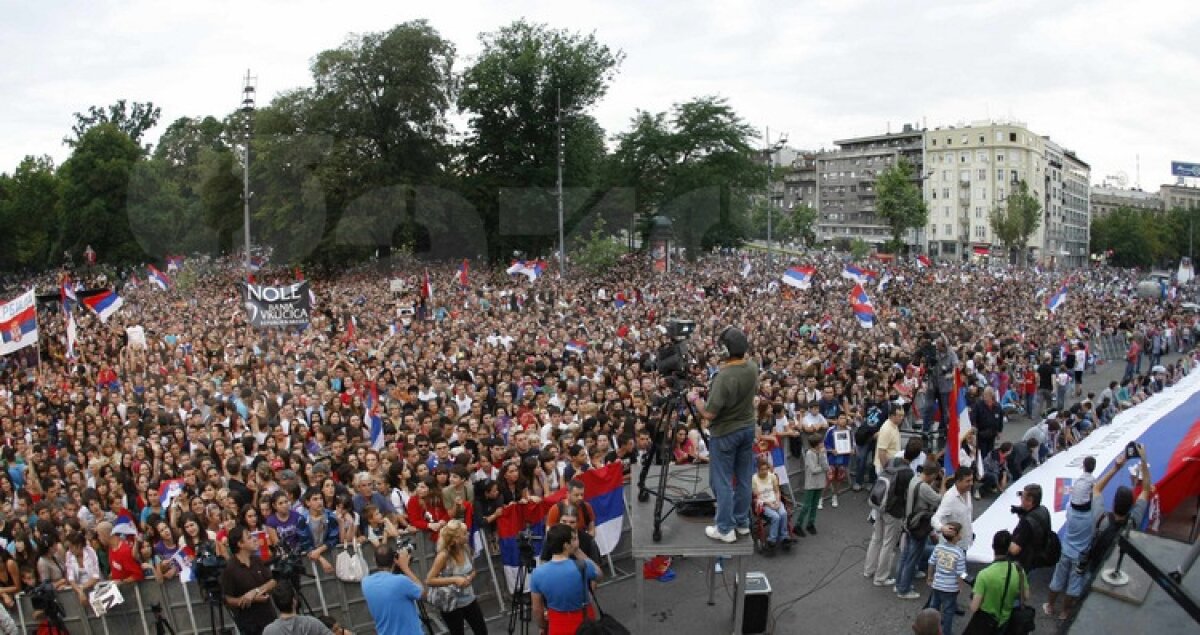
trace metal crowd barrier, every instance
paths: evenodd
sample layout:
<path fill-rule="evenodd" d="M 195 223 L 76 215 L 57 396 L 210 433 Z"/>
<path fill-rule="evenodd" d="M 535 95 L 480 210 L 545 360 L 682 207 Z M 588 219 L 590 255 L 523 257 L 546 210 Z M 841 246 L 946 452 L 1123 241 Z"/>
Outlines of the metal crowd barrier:
<path fill-rule="evenodd" d="M 73 591 L 59 591 L 57 597 L 64 623 L 70 633 L 78 635 L 155 635 L 157 631 L 153 606 L 160 605 L 162 618 L 168 621 L 178 635 L 196 635 L 214 632 L 213 613 L 220 611 L 226 627 L 237 632 L 232 616 L 222 603 L 211 608 L 197 582 L 183 583 L 177 578 L 165 582 L 149 579 L 139 583 L 119 585 L 124 601 L 100 618 L 84 608 Z M 311 574 L 301 578 L 300 591 L 314 615 L 333 615 L 343 627 L 357 634 L 373 634 L 375 629 L 359 584 L 343 582 L 331 574 L 325 574 L 315 562 L 311 562 Z M 510 595 L 498 553 L 492 553 L 485 535 L 484 548 L 473 562 L 480 574 L 475 577 L 474 589 L 487 621 L 507 620 Z M 613 561 L 632 558 L 630 516 L 627 509 L 623 522 L 622 536 L 616 548 L 606 559 L 608 572 L 600 586 L 604 586 L 634 575 L 617 569 Z M 423 532 L 414 539 L 415 549 L 412 562 L 413 572 L 423 580 L 436 554 L 435 544 Z M 21 593 L 12 616 L 23 633 L 35 632 L 39 625 L 28 593 Z M 433 635 L 447 632 L 436 609 L 425 606 L 433 625 Z M 362 551 L 371 571 L 377 571 L 372 545 L 364 544 Z"/>

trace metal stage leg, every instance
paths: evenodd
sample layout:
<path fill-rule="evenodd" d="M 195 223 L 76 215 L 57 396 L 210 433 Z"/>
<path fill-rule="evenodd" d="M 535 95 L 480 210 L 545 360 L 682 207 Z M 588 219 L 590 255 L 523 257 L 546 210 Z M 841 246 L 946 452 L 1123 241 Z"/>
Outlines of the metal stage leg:
<path fill-rule="evenodd" d="M 715 570 L 717 563 L 721 560 L 720 556 L 710 559 L 707 574 L 707 585 L 709 593 L 707 603 L 710 606 L 715 605 L 715 579 L 716 575 Z"/>
<path fill-rule="evenodd" d="M 745 570 L 745 559 L 742 555 L 737 557 L 734 601 L 734 626 L 733 631 L 734 635 L 742 635 L 742 624 L 744 616 L 744 596 L 745 586 L 744 582 Z"/>
<path fill-rule="evenodd" d="M 645 633 L 644 611 L 645 607 L 644 580 L 644 574 L 639 573 L 637 576 L 637 595 L 634 601 L 637 603 L 638 625 L 637 633 Z M 645 560 L 635 558 L 635 568 L 640 571 L 644 571 Z"/>

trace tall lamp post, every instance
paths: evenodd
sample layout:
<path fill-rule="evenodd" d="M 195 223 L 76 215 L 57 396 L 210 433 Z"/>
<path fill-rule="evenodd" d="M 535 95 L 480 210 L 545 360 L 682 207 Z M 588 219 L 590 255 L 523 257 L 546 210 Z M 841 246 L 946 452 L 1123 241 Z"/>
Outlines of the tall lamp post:
<path fill-rule="evenodd" d="M 565 256 L 564 217 L 563 188 L 563 175 L 564 155 L 562 121 L 561 89 L 558 89 L 556 96 L 557 156 L 557 181 L 556 194 L 557 202 L 559 245 L 558 254 L 559 274 L 562 279 L 566 278 Z"/>
<path fill-rule="evenodd" d="M 768 258 L 773 260 L 772 243 L 773 219 L 773 207 L 771 199 L 771 181 L 773 162 L 773 155 L 779 151 L 785 146 L 787 139 L 786 133 L 778 136 L 775 144 L 771 144 L 770 139 L 769 127 L 765 127 L 764 148 L 767 166 L 766 189 L 766 195 L 765 199 L 767 207 L 768 222 L 767 233 L 767 248 Z"/>
<path fill-rule="evenodd" d="M 252 117 L 255 110 L 256 84 L 257 78 L 250 75 L 250 71 L 248 68 L 244 80 L 241 110 L 244 116 L 243 192 L 244 210 L 245 266 L 249 268 L 251 255 L 250 206 L 249 172 L 250 160 L 250 145 L 252 133 Z"/>

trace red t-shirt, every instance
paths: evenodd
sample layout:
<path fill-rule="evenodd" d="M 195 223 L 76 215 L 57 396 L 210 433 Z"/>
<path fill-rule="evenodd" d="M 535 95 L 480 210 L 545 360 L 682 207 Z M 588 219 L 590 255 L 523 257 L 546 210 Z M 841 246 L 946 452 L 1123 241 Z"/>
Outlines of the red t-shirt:
<path fill-rule="evenodd" d="M 115 581 L 131 580 L 140 581 L 144 579 L 144 573 L 140 563 L 138 563 L 134 557 L 132 546 L 128 541 L 122 540 L 117 548 L 110 552 L 111 579 Z"/>

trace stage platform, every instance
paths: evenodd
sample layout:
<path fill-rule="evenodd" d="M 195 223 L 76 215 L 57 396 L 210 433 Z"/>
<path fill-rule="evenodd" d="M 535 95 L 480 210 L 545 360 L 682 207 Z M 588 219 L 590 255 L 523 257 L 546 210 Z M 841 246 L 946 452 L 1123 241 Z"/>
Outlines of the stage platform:
<path fill-rule="evenodd" d="M 1069 631 L 1074 634 L 1087 634 L 1117 632 L 1160 635 L 1200 632 L 1200 625 L 1161 587 L 1130 557 L 1126 556 L 1120 570 L 1130 575 L 1130 583 L 1122 587 L 1112 588 L 1097 576 Z M 1140 532 L 1131 532 L 1129 540 L 1159 568 L 1166 572 L 1174 570 L 1186 556 L 1192 546 L 1185 543 Z M 1181 586 L 1194 599 L 1200 599 L 1200 566 L 1194 566 L 1183 578 Z M 1113 568 L 1120 553 L 1115 548 L 1102 570 Z"/>
<path fill-rule="evenodd" d="M 716 583 L 715 565 L 718 558 L 730 559 L 731 569 L 735 572 L 733 618 L 730 632 L 740 635 L 743 618 L 745 557 L 754 554 L 754 545 L 750 536 L 740 536 L 735 543 L 725 543 L 708 538 L 704 532 L 705 527 L 713 522 L 712 517 L 707 519 L 683 517 L 673 513 L 661 524 L 661 541 L 653 541 L 655 496 L 642 504 L 637 501 L 637 485 L 626 489 L 627 503 L 630 507 L 632 538 L 632 553 L 636 563 L 638 618 L 638 633 L 646 633 L 645 624 L 644 579 L 642 568 L 644 562 L 658 555 L 688 558 L 707 558 L 711 560 L 707 566 L 708 604 L 714 606 Z M 667 496 L 675 500 L 681 496 L 711 491 L 709 484 L 709 471 L 706 465 L 672 466 L 667 477 Z M 661 466 L 652 466 L 646 482 L 647 488 L 657 492 Z M 671 508 L 671 503 L 664 501 L 664 512 Z"/>

